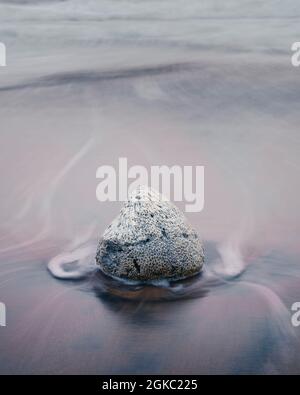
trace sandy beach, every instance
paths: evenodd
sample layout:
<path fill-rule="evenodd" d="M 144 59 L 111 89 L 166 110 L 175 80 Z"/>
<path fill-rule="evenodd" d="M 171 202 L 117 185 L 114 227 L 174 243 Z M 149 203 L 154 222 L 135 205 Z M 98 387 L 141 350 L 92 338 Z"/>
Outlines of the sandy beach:
<path fill-rule="evenodd" d="M 7 46 L 7 67 L 0 67 L 0 299 L 7 307 L 7 326 L 0 328 L 0 374 L 264 374 L 300 374 L 300 329 L 291 325 L 291 305 L 300 300 L 299 131 L 300 69 L 291 65 L 291 44 L 299 39 L 300 8 L 297 1 L 246 3 L 232 0 L 218 7 L 213 2 L 153 1 L 69 1 L 0 2 L 0 40 Z M 205 165 L 205 207 L 200 213 L 185 213 L 188 219 L 204 241 L 205 269 L 201 275 L 182 282 L 152 286 L 125 285 L 107 278 L 94 269 L 75 282 L 54 278 L 46 267 L 56 255 L 86 250 L 84 264 L 93 263 L 99 238 L 121 208 L 122 202 L 99 202 L 96 198 L 96 169 L 103 164 L 117 167 L 119 157 L 127 157 L 130 167 L 139 164 L 149 168 L 153 165 Z M 175 203 L 184 212 L 185 202 Z"/>

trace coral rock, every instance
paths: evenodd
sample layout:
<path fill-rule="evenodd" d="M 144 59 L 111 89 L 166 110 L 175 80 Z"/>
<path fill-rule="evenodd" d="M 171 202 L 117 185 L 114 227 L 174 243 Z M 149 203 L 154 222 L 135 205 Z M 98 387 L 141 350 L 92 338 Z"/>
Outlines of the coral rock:
<path fill-rule="evenodd" d="M 199 273 L 203 267 L 204 257 L 202 244 L 197 234 L 186 221 L 184 216 L 177 207 L 168 201 L 163 200 L 160 194 L 145 186 L 141 186 L 130 195 L 128 200 L 123 206 L 119 215 L 105 231 L 99 244 L 96 256 L 96 261 L 104 273 L 111 276 L 125 279 L 143 281 L 162 279 L 168 279 L 172 280 L 181 279 Z"/>

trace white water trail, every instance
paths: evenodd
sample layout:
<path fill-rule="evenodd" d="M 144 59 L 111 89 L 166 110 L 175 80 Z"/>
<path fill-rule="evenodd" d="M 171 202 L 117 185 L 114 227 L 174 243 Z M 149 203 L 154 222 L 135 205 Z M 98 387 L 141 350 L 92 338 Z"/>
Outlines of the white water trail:
<path fill-rule="evenodd" d="M 71 170 L 88 152 L 92 148 L 94 144 L 94 138 L 90 138 L 78 152 L 72 156 L 72 157 L 67 163 L 60 171 L 51 182 L 49 190 L 47 192 L 45 200 L 42 202 L 40 214 L 42 218 L 43 222 L 43 226 L 35 235 L 28 239 L 17 244 L 9 246 L 5 248 L 0 249 L 0 253 L 4 253 L 17 250 L 18 249 L 30 246 L 37 242 L 41 241 L 48 234 L 51 229 L 51 208 L 53 199 L 61 183 Z"/>
<path fill-rule="evenodd" d="M 92 272 L 96 269 L 95 257 L 96 253 L 97 243 L 92 239 L 97 225 L 95 220 L 86 230 L 86 231 L 76 237 L 66 246 L 65 251 L 51 259 L 48 264 L 48 269 L 53 276 L 58 279 L 77 280 L 83 278 L 88 274 Z"/>
<path fill-rule="evenodd" d="M 291 313 L 284 304 L 280 297 L 271 289 L 264 285 L 255 283 L 248 281 L 242 281 L 238 284 L 244 284 L 254 288 L 257 293 L 261 295 L 266 302 L 270 310 L 271 315 L 273 320 L 275 319 L 277 324 L 276 327 L 280 334 L 286 336 L 293 337 L 297 336 L 291 324 Z"/>
<path fill-rule="evenodd" d="M 52 258 L 48 264 L 48 269 L 54 277 L 60 279 L 77 280 L 82 278 L 89 273 L 95 270 L 96 266 L 94 261 L 95 249 L 93 245 L 88 245 L 75 249 L 74 251 L 62 253 Z"/>
<path fill-rule="evenodd" d="M 240 247 L 238 243 L 232 239 L 231 239 L 219 245 L 218 250 L 220 255 L 220 259 L 219 259 L 214 263 L 213 272 L 216 274 L 226 278 L 232 278 L 237 276 L 241 274 L 246 268 L 246 263 L 242 255 Z"/>

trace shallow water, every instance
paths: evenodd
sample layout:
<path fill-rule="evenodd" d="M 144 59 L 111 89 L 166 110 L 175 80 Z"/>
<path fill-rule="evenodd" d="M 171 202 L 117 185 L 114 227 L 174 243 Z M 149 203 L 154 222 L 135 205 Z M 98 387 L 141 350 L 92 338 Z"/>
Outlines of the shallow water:
<path fill-rule="evenodd" d="M 229 2 L 221 6 L 215 2 L 173 1 L 170 13 L 170 2 L 142 1 L 58 1 L 0 2 L 0 38 L 8 47 L 8 68 L 0 68 L 0 177 L 0 300 L 7 306 L 7 326 L 0 329 L 0 373 L 300 373 L 299 329 L 291 326 L 291 305 L 300 300 L 299 201 L 299 70 L 290 65 L 290 43 L 299 40 L 299 6 L 297 1 Z M 205 209 L 200 213 L 187 213 L 188 218 L 205 242 L 206 264 L 202 275 L 177 283 L 161 283 L 144 286 L 120 283 L 104 276 L 94 267 L 94 253 L 99 237 L 120 209 L 120 203 L 99 203 L 95 197 L 97 167 L 104 164 L 118 166 L 118 157 L 128 157 L 129 165 L 205 165 Z M 185 202 L 177 205 L 183 210 Z"/>

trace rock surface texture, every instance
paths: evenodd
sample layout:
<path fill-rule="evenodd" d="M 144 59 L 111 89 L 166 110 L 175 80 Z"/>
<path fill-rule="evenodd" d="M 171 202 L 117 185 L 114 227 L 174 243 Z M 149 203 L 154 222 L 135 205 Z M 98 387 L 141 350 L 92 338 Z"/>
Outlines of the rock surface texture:
<path fill-rule="evenodd" d="M 131 280 L 144 281 L 162 279 L 181 279 L 199 273 L 203 267 L 204 257 L 202 244 L 197 234 L 186 221 L 184 216 L 177 207 L 168 201 L 163 200 L 160 194 L 146 186 L 141 186 L 130 195 L 129 199 L 123 206 L 119 215 L 108 227 L 100 240 L 96 256 L 96 261 L 104 273 L 111 276 Z"/>

